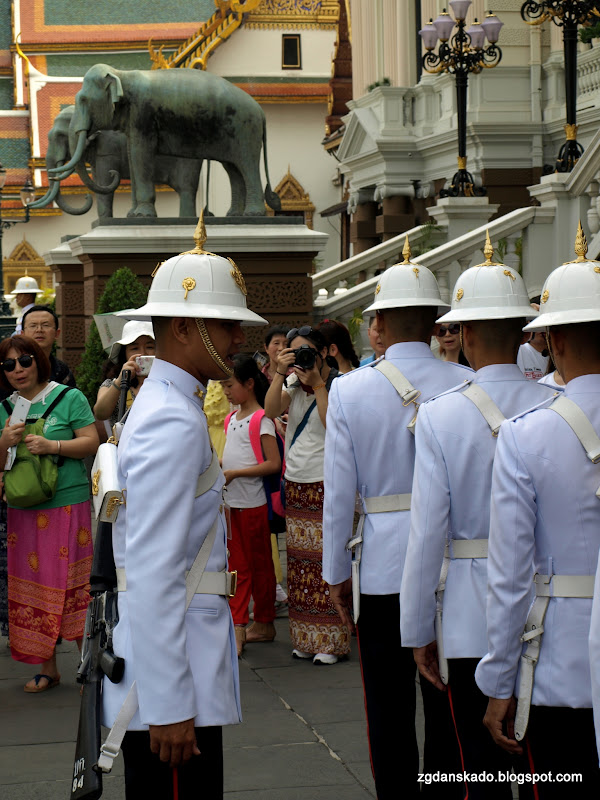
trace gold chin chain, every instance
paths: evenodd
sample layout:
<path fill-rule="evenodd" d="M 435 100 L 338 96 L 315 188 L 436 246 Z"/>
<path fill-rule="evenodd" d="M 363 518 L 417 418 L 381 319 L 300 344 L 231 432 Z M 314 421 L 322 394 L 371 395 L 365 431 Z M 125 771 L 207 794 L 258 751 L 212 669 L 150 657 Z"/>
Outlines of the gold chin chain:
<path fill-rule="evenodd" d="M 203 343 L 209 355 L 219 368 L 227 377 L 231 377 L 233 374 L 233 369 L 228 366 L 220 356 L 211 340 L 203 319 L 197 317 L 195 320 L 197 328 Z"/>
<path fill-rule="evenodd" d="M 459 337 L 460 347 L 464 355 L 463 338 L 463 324 L 462 322 L 460 324 Z"/>

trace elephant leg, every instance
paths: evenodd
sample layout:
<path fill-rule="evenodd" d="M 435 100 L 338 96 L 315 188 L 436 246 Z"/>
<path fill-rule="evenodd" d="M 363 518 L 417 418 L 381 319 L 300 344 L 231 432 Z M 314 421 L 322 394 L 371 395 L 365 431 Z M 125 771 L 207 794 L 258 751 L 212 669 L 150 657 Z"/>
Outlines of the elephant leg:
<path fill-rule="evenodd" d="M 146 137 L 144 142 L 132 140 L 133 137 L 139 138 L 141 133 L 135 132 L 129 138 L 129 151 L 130 173 L 132 183 L 135 187 L 135 209 L 127 216 L 140 217 L 156 217 L 155 200 L 154 169 L 155 147 L 151 136 Z"/>
<path fill-rule="evenodd" d="M 179 195 L 179 218 L 196 218 L 196 197 L 198 189 L 200 172 L 202 165 L 202 161 L 196 162 L 185 159 L 182 166 L 187 169 L 185 174 L 180 175 L 178 169 L 178 176 L 177 185 L 173 186 Z M 194 166 L 197 162 L 198 166 Z"/>
<path fill-rule="evenodd" d="M 107 194 L 96 193 L 96 197 L 98 216 L 100 219 L 111 218 L 113 217 L 113 208 L 114 192 Z M 99 170 L 95 167 L 92 167 L 92 176 L 94 181 L 102 185 L 110 182 L 107 170 Z"/>
<path fill-rule="evenodd" d="M 227 173 L 230 181 L 231 193 L 231 205 L 226 216 L 242 216 L 244 213 L 244 209 L 246 202 L 246 187 L 243 176 L 236 166 L 232 163 L 224 162 L 223 166 Z"/>
<path fill-rule="evenodd" d="M 239 165 L 245 187 L 245 204 L 243 214 L 246 216 L 264 216 L 266 212 L 264 200 L 264 195 L 261 178 L 259 164 L 260 150 L 256 159 L 249 158 L 247 162 Z"/>

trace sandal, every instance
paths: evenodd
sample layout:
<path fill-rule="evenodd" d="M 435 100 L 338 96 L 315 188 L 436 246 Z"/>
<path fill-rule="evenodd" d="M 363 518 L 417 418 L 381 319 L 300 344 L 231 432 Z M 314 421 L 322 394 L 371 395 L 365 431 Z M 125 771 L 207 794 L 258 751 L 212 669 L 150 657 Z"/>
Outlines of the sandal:
<path fill-rule="evenodd" d="M 60 677 L 54 677 L 44 674 L 36 674 L 33 679 L 35 683 L 35 687 L 24 686 L 24 691 L 27 693 L 40 693 L 56 687 L 60 682 Z M 46 684 L 40 687 L 40 682 L 42 679 L 46 680 Z"/>
<path fill-rule="evenodd" d="M 275 639 L 276 633 L 275 626 L 271 623 L 259 623 L 255 622 L 246 629 L 246 643 L 271 642 Z"/>

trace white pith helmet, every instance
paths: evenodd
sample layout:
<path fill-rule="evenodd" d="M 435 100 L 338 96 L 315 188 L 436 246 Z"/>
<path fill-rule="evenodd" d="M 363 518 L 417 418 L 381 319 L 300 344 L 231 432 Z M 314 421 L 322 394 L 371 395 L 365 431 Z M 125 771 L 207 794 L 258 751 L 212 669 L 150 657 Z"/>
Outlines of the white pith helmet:
<path fill-rule="evenodd" d="M 118 313 L 130 319 L 147 320 L 153 317 L 184 317 L 200 319 L 212 319 L 233 320 L 248 324 L 267 324 L 266 320 L 247 308 L 246 303 L 247 291 L 242 273 L 232 260 L 207 252 L 202 248 L 207 238 L 202 213 L 194 235 L 196 245 L 194 249 L 168 259 L 158 266 L 154 273 L 146 304 L 140 308 Z"/>
<path fill-rule="evenodd" d="M 536 316 L 538 312 L 529 304 L 529 297 L 523 280 L 519 273 L 506 265 L 492 262 L 493 248 L 487 231 L 484 252 L 486 262 L 468 269 L 458 278 L 453 292 L 451 310 L 438 319 L 437 323 L 461 322 L 484 320 L 523 318 L 530 319 Z"/>
<path fill-rule="evenodd" d="M 26 275 L 17 280 L 15 288 L 11 294 L 41 294 L 44 292 L 38 286 L 37 281 L 32 277 Z"/>
<path fill-rule="evenodd" d="M 388 268 L 381 276 L 376 288 L 374 301 L 363 313 L 406 307 L 438 307 L 438 314 L 449 307 L 441 298 L 436 278 L 428 268 L 410 261 L 411 252 L 407 235 L 402 253 L 405 260 Z"/>
<path fill-rule="evenodd" d="M 124 325 L 122 334 L 120 339 L 112 344 L 109 354 L 109 359 L 117 364 L 119 356 L 122 347 L 132 343 L 142 336 L 148 336 L 154 340 L 155 336 L 151 322 L 136 320 L 131 320 Z"/>
<path fill-rule="evenodd" d="M 587 242 L 580 222 L 578 228 L 575 244 L 576 259 L 556 268 L 546 279 L 540 301 L 540 313 L 524 330 L 541 330 L 550 326 L 600 321 L 600 261 L 587 260 Z"/>

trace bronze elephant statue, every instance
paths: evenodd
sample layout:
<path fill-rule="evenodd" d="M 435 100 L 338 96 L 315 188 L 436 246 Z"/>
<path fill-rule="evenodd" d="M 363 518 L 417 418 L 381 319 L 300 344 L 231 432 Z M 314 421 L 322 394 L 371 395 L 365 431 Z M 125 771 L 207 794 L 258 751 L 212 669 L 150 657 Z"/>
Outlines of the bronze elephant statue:
<path fill-rule="evenodd" d="M 265 201 L 277 212 L 281 207 L 279 197 L 270 189 L 266 151 L 266 122 L 263 110 L 252 97 L 225 79 L 207 72 L 189 69 L 163 70 L 118 70 L 103 64 L 97 64 L 86 73 L 81 90 L 77 93 L 71 125 L 74 147 L 73 156 L 68 163 L 48 170 L 49 177 L 60 180 L 76 171 L 85 180 L 84 152 L 90 137 L 97 131 L 117 130 L 127 137 L 130 176 L 137 205 L 132 216 L 155 217 L 154 162 L 158 156 L 197 160 L 214 160 L 222 163 L 231 183 L 231 203 L 228 216 L 265 216 Z M 263 193 L 260 171 L 261 148 L 263 152 L 267 184 Z M 110 185 L 93 184 L 94 191 L 111 191 L 116 183 L 114 178 Z"/>
<path fill-rule="evenodd" d="M 93 168 L 91 180 L 83 166 L 78 172 L 87 186 L 95 191 L 117 174 L 121 180 L 130 178 L 126 136 L 118 131 L 102 130 L 89 138 L 83 154 L 82 160 Z M 169 185 L 178 193 L 180 201 L 179 216 L 191 218 L 196 216 L 196 198 L 202 161 L 158 156 L 154 162 L 153 182 Z M 71 156 L 71 147 L 75 139 L 71 125 L 76 106 L 71 105 L 62 109 L 55 119 L 48 135 L 48 146 L 46 154 L 46 164 L 48 172 L 65 164 Z M 91 208 L 92 199 L 89 194 L 81 207 L 74 207 L 67 203 L 61 195 L 59 181 L 53 180 L 46 196 L 38 200 L 34 205 L 41 207 L 54 199 L 60 209 L 70 214 L 84 214 Z M 114 189 L 107 192 L 98 192 L 97 197 L 98 217 L 103 218 L 113 217 Z M 137 203 L 134 186 L 132 186 L 132 206 L 127 216 L 133 216 Z"/>

